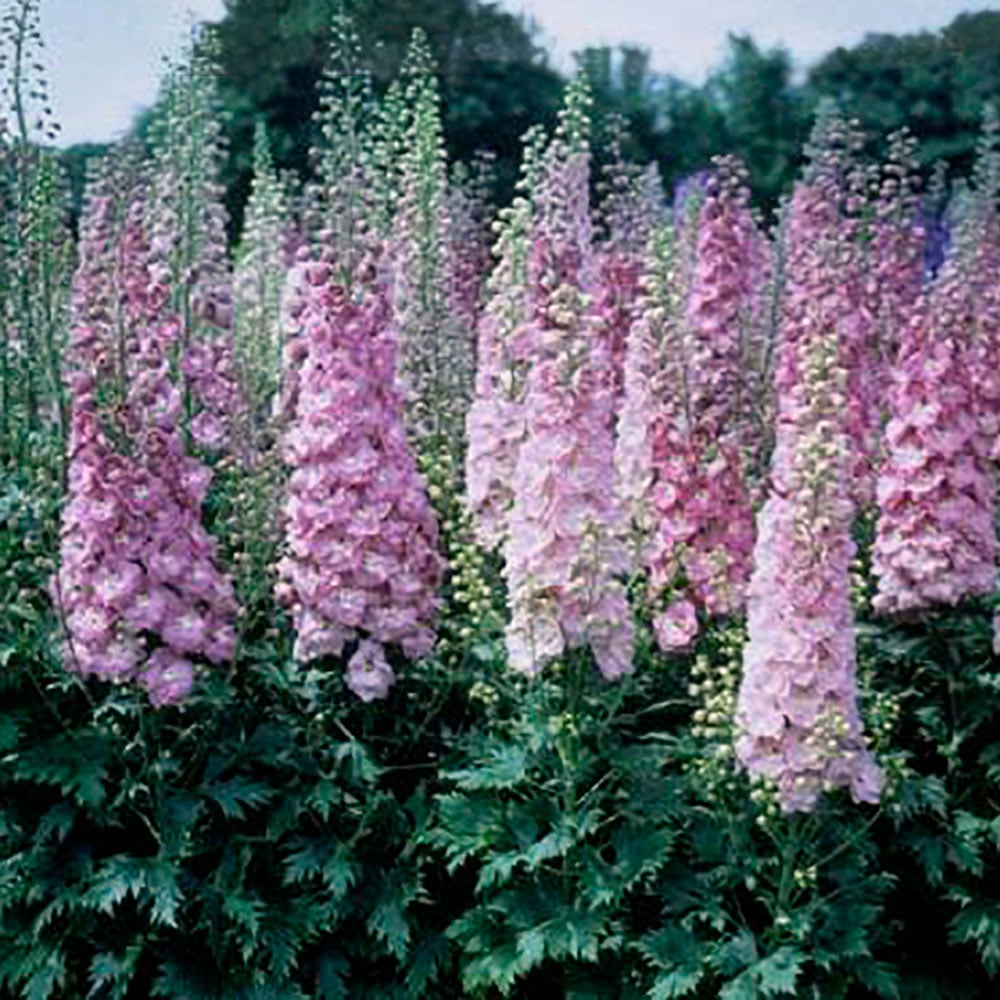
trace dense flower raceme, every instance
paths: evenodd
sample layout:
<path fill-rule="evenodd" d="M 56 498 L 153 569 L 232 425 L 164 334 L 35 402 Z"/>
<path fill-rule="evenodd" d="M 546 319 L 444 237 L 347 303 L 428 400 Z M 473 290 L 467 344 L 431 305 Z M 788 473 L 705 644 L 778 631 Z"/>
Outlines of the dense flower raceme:
<path fill-rule="evenodd" d="M 615 462 L 616 472 L 616 490 L 639 551 L 636 562 L 642 563 L 641 551 L 651 531 L 650 494 L 654 480 L 653 449 L 653 419 L 671 418 L 670 402 L 683 398 L 684 374 L 679 318 L 682 311 L 682 297 L 676 277 L 675 244 L 671 230 L 664 226 L 654 231 L 647 249 L 635 319 L 627 336 L 623 372 L 623 398 L 617 426 Z"/>
<path fill-rule="evenodd" d="M 590 645 L 601 672 L 611 680 L 633 669 L 631 615 L 621 577 L 628 571 L 628 560 L 621 529 L 621 512 L 609 484 L 613 481 L 613 442 L 610 434 L 615 391 L 610 367 L 600 355 L 594 357 L 580 320 L 578 290 L 564 284 L 550 302 L 548 327 L 537 329 L 536 351 L 528 381 L 524 415 L 528 432 L 517 457 L 509 538 L 504 548 L 511 618 L 507 631 L 507 646 L 511 667 L 532 674 L 565 650 Z"/>
<path fill-rule="evenodd" d="M 544 135 L 536 128 L 526 138 L 519 193 L 512 205 L 501 213 L 495 247 L 496 266 L 488 281 L 488 295 L 477 325 L 477 365 L 474 395 L 466 420 L 465 495 L 478 541 L 488 548 L 497 548 L 507 535 L 507 519 L 513 499 L 512 481 L 519 446 L 524 437 L 523 401 L 527 355 L 524 331 L 530 317 L 531 299 L 529 277 L 534 212 L 533 193 L 543 152 Z"/>
<path fill-rule="evenodd" d="M 590 305 L 595 272 L 589 205 L 589 156 L 585 141 L 575 140 L 569 126 L 550 146 L 538 187 L 538 203 L 532 250 L 532 318 L 520 334 L 525 338 L 530 362 L 523 412 L 527 434 L 516 456 L 508 537 L 504 550 L 511 616 L 506 636 L 511 667 L 532 674 L 568 649 L 589 646 L 603 675 L 612 679 L 632 670 L 633 638 L 630 613 L 622 577 L 629 568 L 620 507 L 609 485 L 614 479 L 613 417 L 615 401 L 614 371 L 605 340 L 593 334 L 600 324 Z"/>
<path fill-rule="evenodd" d="M 476 330 L 483 303 L 483 292 L 491 261 L 490 228 L 493 210 L 488 192 L 493 180 L 491 156 L 482 156 L 475 165 L 475 173 L 456 169 L 454 178 L 449 182 L 447 196 L 449 231 L 447 260 L 449 271 L 449 311 L 458 321 L 459 329 L 469 336 Z"/>
<path fill-rule="evenodd" d="M 703 201 L 690 293 L 685 304 L 676 300 L 676 293 L 655 289 L 677 275 L 676 255 L 649 276 L 647 300 L 630 336 L 626 394 L 617 454 L 620 489 L 643 535 L 642 562 L 649 573 L 655 632 L 662 649 L 674 650 L 688 645 L 698 629 L 691 626 L 695 606 L 712 615 L 734 613 L 742 607 L 753 545 L 754 525 L 744 470 L 744 453 L 750 439 L 751 386 L 747 384 L 747 337 L 752 321 L 755 233 L 739 168 L 729 161 L 719 161 Z"/>
<path fill-rule="evenodd" d="M 178 322 L 163 311 L 167 287 L 148 270 L 141 198 L 135 200 L 116 254 L 112 249 L 105 200 L 92 203 L 74 291 L 73 370 L 69 376 L 72 404 L 68 503 L 63 516 L 60 570 L 53 589 L 67 628 L 67 662 L 80 672 L 118 681 L 137 679 L 157 706 L 178 701 L 190 691 L 194 673 L 193 658 L 203 657 L 218 664 L 233 656 L 235 604 L 231 584 L 216 568 L 214 542 L 200 523 L 200 508 L 211 476 L 207 468 L 185 454 L 180 430 L 181 399 L 169 376 L 169 356 L 178 338 Z M 119 296 L 128 391 L 123 412 L 103 415 L 95 391 L 106 328 L 101 321 L 101 303 Z M 110 445 L 105 422 L 129 443 L 128 452 Z"/>
<path fill-rule="evenodd" d="M 748 640 L 736 715 L 738 760 L 754 775 L 773 779 L 785 811 L 811 811 L 822 791 L 845 785 L 857 801 L 878 801 L 881 775 L 865 744 L 857 706 L 855 639 L 849 568 L 855 550 L 851 535 L 854 507 L 850 493 L 846 350 L 837 274 L 828 265 L 839 253 L 840 219 L 833 179 L 822 176 L 795 189 L 789 235 L 787 299 L 776 379 L 779 409 L 772 469 L 773 491 L 759 515 L 753 573 L 748 594 Z"/>
<path fill-rule="evenodd" d="M 941 604 L 953 605 L 966 597 L 990 593 L 994 587 L 997 557 L 994 478 L 977 415 L 976 384 L 971 378 L 973 339 L 977 329 L 976 305 L 957 260 L 947 261 L 905 331 L 895 370 L 890 399 L 891 418 L 885 431 L 885 464 L 878 484 L 879 520 L 872 561 L 879 588 L 873 603 L 878 611 L 898 613 Z"/>
<path fill-rule="evenodd" d="M 333 281 L 332 253 L 324 249 L 320 259 L 300 260 L 295 274 L 297 305 L 290 315 L 297 329 L 294 341 L 299 370 L 293 421 L 284 440 L 286 460 L 291 469 L 286 508 L 286 553 L 279 565 L 279 597 L 292 608 L 297 638 L 294 655 L 301 661 L 342 653 L 349 642 L 361 641 L 348 663 L 347 684 L 364 701 L 385 696 L 394 678 L 383 647 L 396 644 L 411 659 L 429 653 L 434 641 L 433 623 L 439 606 L 437 591 L 444 567 L 437 551 L 438 526 L 406 440 L 402 397 L 396 386 L 396 339 L 385 285 L 373 273 L 363 274 L 351 293 Z"/>
<path fill-rule="evenodd" d="M 1000 156 L 995 149 L 995 126 L 986 128 L 976 172 L 976 184 L 956 213 L 954 233 L 945 260 L 905 332 L 895 370 L 890 419 L 885 434 L 886 464 L 879 485 L 880 518 L 872 563 L 879 583 L 874 607 L 888 613 L 908 612 L 936 605 L 952 605 L 968 597 L 988 594 L 994 589 L 998 555 L 994 461 L 1000 456 L 1000 300 L 995 286 L 1000 260 L 1000 222 L 995 204 L 1000 180 Z"/>

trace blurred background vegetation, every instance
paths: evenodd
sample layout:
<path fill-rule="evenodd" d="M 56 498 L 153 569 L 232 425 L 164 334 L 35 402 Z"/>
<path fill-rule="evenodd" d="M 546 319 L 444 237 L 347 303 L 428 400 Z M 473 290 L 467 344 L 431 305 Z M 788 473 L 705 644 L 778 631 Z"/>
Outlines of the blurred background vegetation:
<path fill-rule="evenodd" d="M 730 35 L 725 60 L 698 86 L 655 70 L 645 49 L 637 45 L 586 49 L 575 60 L 587 69 L 605 120 L 618 113 L 627 123 L 629 157 L 657 163 L 669 187 L 706 166 L 714 153 L 737 153 L 747 164 L 755 197 L 764 209 L 772 208 L 793 179 L 815 106 L 823 97 L 832 97 L 878 139 L 906 123 L 917 137 L 922 164 L 944 160 L 952 172 L 965 173 L 971 165 L 984 100 L 1000 95 L 1000 10 L 963 14 L 941 31 L 904 35 L 872 34 L 854 47 L 833 50 L 804 74 L 796 73 L 791 53 L 783 48 L 763 49 L 749 35 Z M 496 153 L 500 198 L 508 196 L 516 176 L 521 134 L 533 123 L 553 124 L 565 79 L 540 43 L 536 27 L 495 4 L 475 0 L 347 0 L 361 32 L 378 90 L 395 77 L 412 29 L 421 25 L 428 34 L 441 77 L 447 140 L 452 158 L 468 160 L 481 148 Z M 259 119 L 267 122 L 279 165 L 305 175 L 313 136 L 316 84 L 326 60 L 332 10 L 342 0 L 228 0 L 226 14 L 218 25 L 230 145 L 227 179 L 236 226 L 250 179 L 254 126 Z M 69 169 L 82 188 L 83 164 L 98 149 L 80 145 L 67 151 Z"/>

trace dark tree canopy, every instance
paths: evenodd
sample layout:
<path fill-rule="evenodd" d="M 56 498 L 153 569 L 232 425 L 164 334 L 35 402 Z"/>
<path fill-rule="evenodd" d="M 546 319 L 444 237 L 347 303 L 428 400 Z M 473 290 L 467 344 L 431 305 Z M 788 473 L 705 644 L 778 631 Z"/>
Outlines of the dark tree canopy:
<path fill-rule="evenodd" d="M 648 50 L 636 45 L 588 48 L 575 56 L 592 83 L 598 121 L 625 122 L 624 154 L 639 162 L 655 161 L 669 187 L 706 166 L 714 154 L 734 153 L 746 162 L 755 198 L 764 208 L 773 208 L 798 171 L 800 150 L 819 100 L 832 97 L 874 137 L 873 152 L 885 136 L 906 124 L 916 136 L 923 165 L 943 159 L 952 171 L 965 173 L 971 165 L 985 100 L 1000 98 L 1000 10 L 963 14 L 944 29 L 907 35 L 871 34 L 855 47 L 835 49 L 812 68 L 804 82 L 795 81 L 790 53 L 783 48 L 763 49 L 748 35 L 730 35 L 726 58 L 701 86 L 655 71 Z M 483 148 L 495 153 L 501 199 L 510 193 L 517 172 L 522 134 L 533 124 L 553 125 L 566 79 L 551 66 L 534 27 L 495 4 L 472 0 L 227 0 L 226 14 L 217 26 L 231 156 L 226 178 L 237 228 L 249 181 L 254 128 L 260 119 L 267 123 L 278 165 L 306 175 L 314 139 L 317 85 L 327 60 L 330 24 L 341 3 L 355 19 L 376 89 L 382 92 L 397 73 L 413 28 L 425 30 L 440 74 L 446 140 L 453 159 L 468 160 Z M 82 176 L 79 154 L 73 164 L 74 176 Z"/>
<path fill-rule="evenodd" d="M 954 169 L 964 172 L 971 166 L 985 101 L 1000 96 L 1000 11 L 986 11 L 961 15 L 941 31 L 902 35 L 873 34 L 851 49 L 838 48 L 814 66 L 805 86 L 811 97 L 832 96 L 867 129 L 883 135 L 907 124 L 920 143 L 919 154 L 924 165 L 944 157 Z"/>
<path fill-rule="evenodd" d="M 544 50 L 536 43 L 533 29 L 495 4 L 464 0 L 351 0 L 345 6 L 355 19 L 377 88 L 382 91 L 396 75 L 413 29 L 419 25 L 426 33 L 439 70 L 447 140 L 453 156 L 465 160 L 487 146 L 497 154 L 500 174 L 509 179 L 516 174 L 521 135 L 532 123 L 553 121 L 561 97 L 562 78 L 549 67 Z M 284 167 L 305 171 L 314 134 L 312 117 L 317 105 L 316 88 L 327 58 L 329 25 L 338 0 L 228 0 L 226 15 L 217 27 L 222 56 L 223 83 L 233 144 L 233 178 L 239 186 L 246 183 L 255 121 L 263 117 L 273 137 L 277 162 Z"/>

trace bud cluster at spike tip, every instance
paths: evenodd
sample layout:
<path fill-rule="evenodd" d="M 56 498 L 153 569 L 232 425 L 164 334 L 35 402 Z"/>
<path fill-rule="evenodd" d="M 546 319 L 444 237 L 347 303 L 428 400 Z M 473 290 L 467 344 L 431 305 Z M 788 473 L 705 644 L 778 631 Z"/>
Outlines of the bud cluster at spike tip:
<path fill-rule="evenodd" d="M 429 654 L 434 642 L 433 624 L 440 605 L 436 594 L 444 568 L 437 550 L 438 527 L 404 431 L 403 402 L 395 381 L 397 346 L 385 285 L 368 263 L 353 294 L 333 280 L 331 254 L 325 250 L 318 259 L 300 261 L 297 271 L 297 306 L 291 315 L 296 328 L 294 341 L 300 354 L 295 416 L 284 438 L 285 459 L 291 470 L 286 507 L 286 552 L 279 565 L 279 597 L 292 608 L 296 633 L 295 657 L 302 661 L 343 653 L 346 643 L 362 640 L 348 665 L 347 684 L 363 700 L 385 697 L 395 677 L 382 649 L 397 644 L 408 658 Z"/>

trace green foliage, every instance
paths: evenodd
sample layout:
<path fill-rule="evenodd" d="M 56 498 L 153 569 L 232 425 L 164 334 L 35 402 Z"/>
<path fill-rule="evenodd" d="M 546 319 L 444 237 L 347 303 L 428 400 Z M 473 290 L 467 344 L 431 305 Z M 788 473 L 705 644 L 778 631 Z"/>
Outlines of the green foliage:
<path fill-rule="evenodd" d="M 1000 94 L 1000 71 L 996 57 L 1000 41 L 1000 13 L 985 10 L 961 15 L 941 31 L 902 35 L 871 34 L 853 49 L 837 48 L 811 69 L 806 88 L 812 93 L 834 97 L 870 131 L 884 136 L 907 124 L 919 141 L 919 157 L 925 168 L 942 158 L 955 170 L 964 173 L 972 166 L 984 103 Z"/>
<path fill-rule="evenodd" d="M 467 0 L 347 0 L 228 0 L 226 15 L 219 27 L 224 92 L 232 151 L 227 172 L 231 210 L 236 218 L 250 183 L 252 167 L 252 136 L 257 121 L 263 117 L 274 140 L 277 165 L 307 176 L 310 150 L 317 144 L 317 86 L 328 64 L 331 30 L 337 10 L 346 10 L 358 27 L 360 48 L 368 55 L 374 93 L 381 97 L 398 76 L 414 28 L 425 31 L 431 55 L 440 68 L 443 125 L 451 154 L 468 161 L 482 148 L 495 150 L 503 188 L 512 187 L 520 155 L 520 137 L 533 123 L 553 121 L 559 103 L 563 81 L 549 65 L 529 26 L 497 5 Z"/>
<path fill-rule="evenodd" d="M 994 995 L 1000 967 L 1000 823 L 993 805 L 1000 768 L 996 719 L 1000 666 L 990 653 L 990 609 L 981 605 L 894 624 L 863 619 L 860 650 L 866 724 L 890 780 L 881 809 L 867 811 L 833 796 L 811 817 L 783 817 L 768 786 L 750 783 L 733 769 L 731 715 L 744 635 L 736 624 L 715 625 L 688 658 L 663 658 L 640 627 L 637 673 L 612 688 L 577 654 L 533 680 L 511 675 L 503 664 L 498 566 L 465 542 L 460 518 L 452 525 L 461 559 L 445 594 L 457 622 L 433 657 L 405 672 L 389 703 L 365 707 L 346 693 L 335 661 L 306 669 L 291 662 L 289 626 L 260 580 L 242 583 L 247 604 L 236 665 L 201 677 L 198 694 L 182 707 L 152 711 L 135 691 L 80 680 L 58 667 L 58 626 L 44 593 L 56 540 L 58 487 L 50 472 L 38 469 L 7 477 L 0 503 L 0 996 L 51 998 L 455 997 L 740 998 L 980 998 Z M 222 476 L 221 493 L 247 489 L 240 479 Z M 216 523 L 230 553 L 229 520 Z M 485 613 L 467 616 L 473 598 Z"/>

